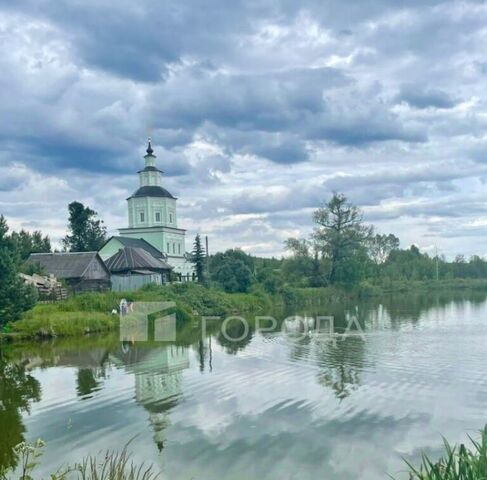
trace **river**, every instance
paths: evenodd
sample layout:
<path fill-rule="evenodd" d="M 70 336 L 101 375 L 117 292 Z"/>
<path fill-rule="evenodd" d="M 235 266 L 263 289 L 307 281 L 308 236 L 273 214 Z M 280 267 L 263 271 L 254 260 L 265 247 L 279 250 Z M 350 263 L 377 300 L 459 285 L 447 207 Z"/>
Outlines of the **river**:
<path fill-rule="evenodd" d="M 189 479 L 302 479 L 386 479 L 388 474 L 405 479 L 403 458 L 416 463 L 423 451 L 433 456 L 441 454 L 442 434 L 452 442 L 467 442 L 467 434 L 475 435 L 486 421 L 487 398 L 487 302 L 485 294 L 445 293 L 438 295 L 400 295 L 355 303 L 299 307 L 296 312 L 274 313 L 278 327 L 260 329 L 253 318 L 248 329 L 235 319 L 224 333 L 217 321 L 207 325 L 178 325 L 176 342 L 120 342 L 118 334 L 3 346 L 0 351 L 0 465 L 14 463 L 12 447 L 21 441 L 42 438 L 47 445 L 36 475 L 46 476 L 63 464 L 79 461 L 84 455 L 106 449 L 119 449 L 132 439 L 129 447 L 137 462 L 153 463 L 165 479 Z M 332 315 L 338 335 L 330 335 L 326 328 L 282 319 L 292 313 L 313 317 Z"/>

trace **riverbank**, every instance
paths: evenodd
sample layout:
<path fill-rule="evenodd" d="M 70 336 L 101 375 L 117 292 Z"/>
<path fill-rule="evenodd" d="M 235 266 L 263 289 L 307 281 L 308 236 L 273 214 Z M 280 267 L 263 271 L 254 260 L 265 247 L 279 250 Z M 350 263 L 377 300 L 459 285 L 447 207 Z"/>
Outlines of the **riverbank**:
<path fill-rule="evenodd" d="M 408 293 L 425 293 L 474 291 L 483 291 L 487 292 L 487 279 L 448 279 L 450 280 L 429 281 L 397 281 L 385 282 L 381 284 L 375 284 L 364 280 L 360 285 L 352 287 L 341 287 L 337 286 L 313 288 L 287 288 L 283 289 L 282 293 L 275 297 L 277 301 L 289 306 L 296 304 L 308 305 L 344 302 L 367 298 L 372 299 L 390 295 Z"/>
<path fill-rule="evenodd" d="M 122 298 L 135 302 L 151 302 L 172 301 L 176 304 L 173 310 L 179 323 L 188 322 L 202 316 L 256 315 L 268 314 L 270 310 L 287 309 L 298 306 L 334 304 L 368 298 L 372 301 L 381 297 L 407 293 L 424 293 L 480 291 L 487 291 L 487 280 L 479 279 L 455 279 L 453 280 L 401 282 L 387 282 L 380 285 L 363 282 L 358 287 L 348 288 L 340 287 L 304 288 L 285 287 L 273 295 L 266 293 L 260 286 L 254 286 L 251 293 L 230 294 L 214 288 L 205 288 L 197 284 L 173 284 L 166 286 L 151 286 L 135 292 L 113 292 L 91 293 L 74 296 L 66 300 L 51 304 L 38 304 L 19 321 L 8 325 L 0 335 L 0 340 L 6 340 L 76 336 L 104 332 L 117 329 L 119 324 L 119 316 L 110 312 L 118 309 Z"/>
<path fill-rule="evenodd" d="M 200 316 L 225 316 L 250 313 L 257 314 L 264 314 L 271 308 L 272 300 L 268 295 L 259 292 L 246 294 L 230 294 L 214 289 L 208 289 L 196 284 L 173 284 L 166 286 L 153 286 L 134 292 L 115 292 L 89 293 L 73 296 L 66 300 L 50 304 L 39 304 L 25 314 L 21 320 L 8 324 L 0 334 L 0 339 L 7 340 L 77 336 L 114 330 L 119 327 L 119 315 L 110 313 L 118 310 L 122 297 L 131 302 L 174 302 L 175 306 L 164 313 L 175 313 L 178 323 L 192 321 Z"/>

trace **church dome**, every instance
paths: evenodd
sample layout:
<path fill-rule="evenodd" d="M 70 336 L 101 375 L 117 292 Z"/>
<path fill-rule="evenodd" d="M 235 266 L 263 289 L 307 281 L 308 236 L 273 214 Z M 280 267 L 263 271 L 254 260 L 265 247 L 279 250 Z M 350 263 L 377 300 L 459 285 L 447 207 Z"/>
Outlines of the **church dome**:
<path fill-rule="evenodd" d="M 164 188 L 160 186 L 151 186 L 145 185 L 147 186 L 142 186 L 129 198 L 146 197 L 163 197 L 167 198 L 176 199 L 169 191 Z"/>

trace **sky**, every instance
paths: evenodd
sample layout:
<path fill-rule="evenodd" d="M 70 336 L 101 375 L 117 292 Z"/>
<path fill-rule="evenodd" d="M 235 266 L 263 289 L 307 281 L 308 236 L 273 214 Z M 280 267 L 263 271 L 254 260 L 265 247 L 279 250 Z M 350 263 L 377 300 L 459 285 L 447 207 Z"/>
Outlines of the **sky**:
<path fill-rule="evenodd" d="M 187 250 L 195 234 L 209 235 L 210 251 L 239 247 L 258 256 L 281 255 L 286 237 L 307 237 L 313 230 L 311 214 L 337 190 L 362 208 L 365 221 L 374 225 L 379 233 L 396 233 L 404 248 L 413 243 L 428 253 L 437 250 L 452 259 L 457 253 L 487 255 L 487 100 L 487 4 L 479 1 L 313 0 L 137 0 L 0 0 L 0 209 L 13 229 L 42 230 L 57 244 L 66 231 L 68 202 L 79 200 L 97 211 L 111 233 L 127 225 L 126 198 L 136 190 L 149 132 L 160 168 L 165 172 L 164 185 L 178 199 L 179 226 L 188 230 Z"/>

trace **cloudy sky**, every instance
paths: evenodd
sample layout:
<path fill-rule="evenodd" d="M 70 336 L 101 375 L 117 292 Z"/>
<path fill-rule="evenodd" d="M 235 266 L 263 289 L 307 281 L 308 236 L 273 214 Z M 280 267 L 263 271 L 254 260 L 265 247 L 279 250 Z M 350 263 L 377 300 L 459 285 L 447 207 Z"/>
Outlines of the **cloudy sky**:
<path fill-rule="evenodd" d="M 13 228 L 42 229 L 56 241 L 64 235 L 69 201 L 78 200 L 96 209 L 112 234 L 127 224 L 125 198 L 137 188 L 136 171 L 142 166 L 147 132 L 151 130 L 159 166 L 166 172 L 165 185 L 178 198 L 180 224 L 191 237 L 197 232 L 209 235 L 212 250 L 238 246 L 257 255 L 282 254 L 284 238 L 308 235 L 312 228 L 310 213 L 335 191 L 343 192 L 364 209 L 365 218 L 384 233 L 394 232 L 405 246 L 414 243 L 429 252 L 436 247 L 445 255 L 487 253 L 487 99 L 487 4 L 479 1 L 393 0 L 163 0 L 15 0 L 0 0 L 0 210 Z"/>

